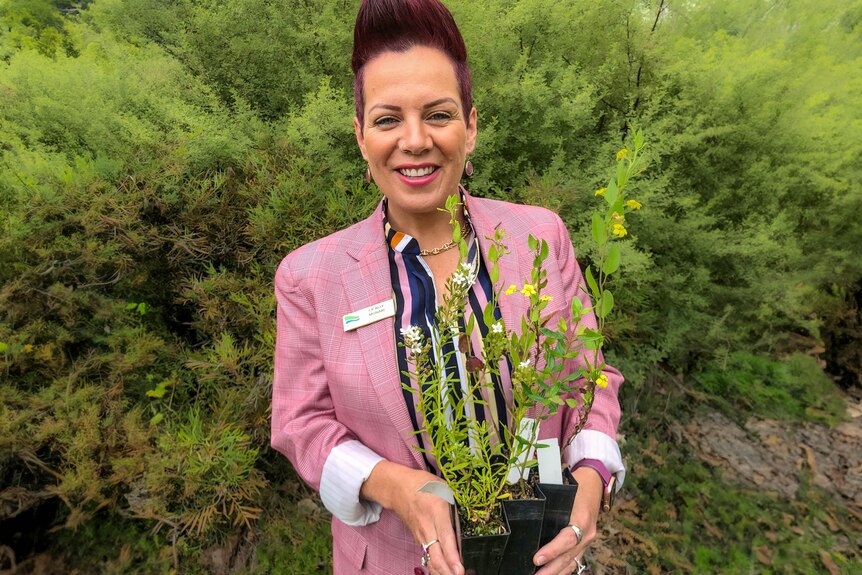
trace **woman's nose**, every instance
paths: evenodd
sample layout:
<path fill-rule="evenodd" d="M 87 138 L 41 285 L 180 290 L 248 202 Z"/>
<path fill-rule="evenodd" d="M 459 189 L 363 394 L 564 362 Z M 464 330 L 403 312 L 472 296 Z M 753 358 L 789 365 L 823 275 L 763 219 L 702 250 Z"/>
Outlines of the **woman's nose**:
<path fill-rule="evenodd" d="M 399 145 L 401 151 L 408 154 L 417 155 L 422 153 L 430 149 L 432 145 L 430 135 L 424 122 L 420 120 L 410 120 L 405 122 L 404 127 L 405 129 Z"/>

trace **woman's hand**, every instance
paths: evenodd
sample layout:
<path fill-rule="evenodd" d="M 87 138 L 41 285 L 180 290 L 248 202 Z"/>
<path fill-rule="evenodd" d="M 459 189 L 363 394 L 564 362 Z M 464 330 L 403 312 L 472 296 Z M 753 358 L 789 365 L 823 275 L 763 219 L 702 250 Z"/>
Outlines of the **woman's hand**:
<path fill-rule="evenodd" d="M 432 575 L 463 575 L 464 570 L 461 564 L 451 517 L 451 508 L 448 502 L 438 496 L 418 491 L 421 487 L 430 482 L 441 482 L 440 478 L 428 472 L 414 469 L 388 461 L 381 461 L 374 468 L 368 479 L 364 483 L 360 493 L 362 497 L 377 502 L 385 508 L 394 511 L 410 531 L 419 545 L 437 541 L 428 548 L 430 561 L 427 567 Z M 416 559 L 417 566 L 421 559 L 421 550 Z"/>
<path fill-rule="evenodd" d="M 572 472 L 579 486 L 570 518 L 570 523 L 581 528 L 582 538 L 578 544 L 576 532 L 570 528 L 565 528 L 550 542 L 539 550 L 534 557 L 534 563 L 542 568 L 535 575 L 568 575 L 578 572 L 579 562 L 583 563 L 583 553 L 595 538 L 597 519 L 603 491 L 602 479 L 596 471 L 588 467 L 582 467 Z"/>

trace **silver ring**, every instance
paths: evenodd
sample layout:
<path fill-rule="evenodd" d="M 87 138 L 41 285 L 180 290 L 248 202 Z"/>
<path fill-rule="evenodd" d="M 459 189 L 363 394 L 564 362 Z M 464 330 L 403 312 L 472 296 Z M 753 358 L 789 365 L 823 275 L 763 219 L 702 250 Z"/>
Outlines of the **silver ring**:
<path fill-rule="evenodd" d="M 577 525 L 573 524 L 570 524 L 565 527 L 570 528 L 574 531 L 574 532 L 576 536 L 578 545 L 581 543 L 583 535 L 581 530 Z M 580 567 L 581 563 L 579 562 L 578 562 Z"/>
<path fill-rule="evenodd" d="M 576 572 L 575 571 L 575 575 L 579 575 L 585 571 L 587 567 L 586 564 L 582 563 L 580 559 L 576 556 L 575 560 L 578 566 L 578 568 Z"/>
<path fill-rule="evenodd" d="M 428 551 L 431 546 L 439 542 L 437 538 L 425 544 L 421 544 L 423 550 L 423 554 L 421 558 L 421 563 L 422 567 L 427 567 L 430 563 L 430 559 L 431 559 L 430 555 Z"/>

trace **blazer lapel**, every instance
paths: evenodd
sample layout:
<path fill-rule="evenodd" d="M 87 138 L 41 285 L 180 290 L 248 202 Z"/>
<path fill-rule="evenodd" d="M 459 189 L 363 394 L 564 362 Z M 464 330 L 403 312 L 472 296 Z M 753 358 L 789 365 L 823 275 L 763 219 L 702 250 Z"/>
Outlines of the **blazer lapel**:
<path fill-rule="evenodd" d="M 490 242 L 486 237 L 493 237 L 497 227 L 501 227 L 508 233 L 502 242 L 509 247 L 510 253 L 501 257 L 498 262 L 500 273 L 499 287 L 505 290 L 509 285 L 514 284 L 521 288 L 529 273 L 531 267 L 529 261 L 524 261 L 524 249 L 520 246 L 526 246 L 526 238 L 517 237 L 503 224 L 503 219 L 497 210 L 491 208 L 491 204 L 479 198 L 475 198 L 465 194 L 467 206 L 472 224 L 479 238 L 483 259 L 486 255 Z M 520 320 L 527 309 L 527 299 L 518 295 L 507 296 L 503 293 L 497 302 L 501 315 L 507 328 L 520 331 Z"/>
<path fill-rule="evenodd" d="M 354 330 L 359 341 L 369 377 L 381 404 L 420 468 L 425 468 L 403 396 L 396 356 L 396 345 L 393 318 L 387 318 Z M 351 311 L 359 310 L 393 298 L 388 256 L 379 208 L 357 230 L 354 243 L 347 249 L 347 253 L 356 260 L 356 264 L 342 271 L 341 278 L 351 306 Z"/>

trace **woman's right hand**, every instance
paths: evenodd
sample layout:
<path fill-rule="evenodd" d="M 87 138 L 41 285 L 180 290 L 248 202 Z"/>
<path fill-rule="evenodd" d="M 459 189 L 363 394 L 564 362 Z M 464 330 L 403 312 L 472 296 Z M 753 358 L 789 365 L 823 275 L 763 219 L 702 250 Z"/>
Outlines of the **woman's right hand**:
<path fill-rule="evenodd" d="M 367 480 L 363 484 L 360 494 L 363 498 L 375 501 L 385 508 L 394 511 L 408 528 L 419 545 L 423 545 L 436 540 L 428 549 L 430 560 L 428 567 L 432 575 L 463 575 L 464 570 L 461 564 L 451 518 L 450 504 L 440 497 L 420 490 L 428 482 L 441 482 L 440 478 L 428 472 L 414 469 L 388 461 L 382 461 L 375 466 Z M 417 566 L 421 559 L 421 550 L 417 560 Z"/>

